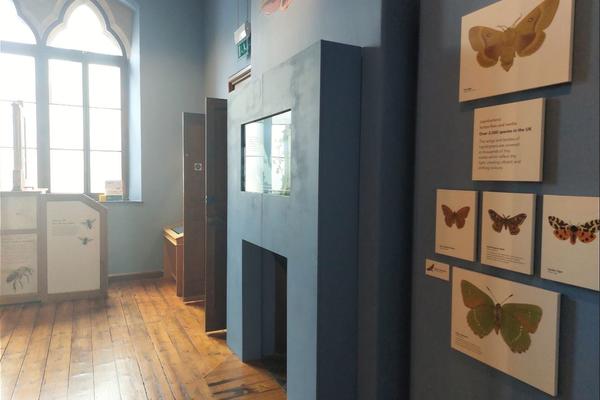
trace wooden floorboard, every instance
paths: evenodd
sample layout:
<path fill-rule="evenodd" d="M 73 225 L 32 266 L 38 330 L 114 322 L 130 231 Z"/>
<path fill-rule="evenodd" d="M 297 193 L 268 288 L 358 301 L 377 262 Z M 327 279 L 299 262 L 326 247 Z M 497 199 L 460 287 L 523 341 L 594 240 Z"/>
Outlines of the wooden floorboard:
<path fill-rule="evenodd" d="M 69 301 L 42 305 L 35 303 L 0 307 L 0 400 L 66 399 L 125 400 L 162 399 L 223 400 L 286 400 L 286 393 L 267 372 L 257 367 L 244 364 L 232 354 L 222 336 L 207 336 L 204 331 L 204 310 L 201 304 L 184 305 L 176 296 L 174 283 L 168 279 L 147 279 L 134 281 L 118 281 L 110 284 L 107 297 L 102 299 Z"/>

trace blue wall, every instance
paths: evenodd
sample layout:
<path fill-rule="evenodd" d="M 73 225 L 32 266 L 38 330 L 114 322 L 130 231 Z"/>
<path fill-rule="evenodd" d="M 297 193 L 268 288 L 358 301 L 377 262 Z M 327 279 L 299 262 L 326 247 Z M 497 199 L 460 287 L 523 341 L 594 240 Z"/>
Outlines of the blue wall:
<path fill-rule="evenodd" d="M 231 0 L 225 1 L 209 0 L 203 2 L 203 24 L 204 60 L 202 73 L 204 77 L 206 97 L 226 98 L 228 91 L 228 78 L 246 66 L 251 62 L 249 57 L 238 58 L 233 36 L 236 29 L 246 21 L 250 19 L 250 0 Z"/>
<path fill-rule="evenodd" d="M 435 193 L 436 188 L 448 188 L 573 195 L 599 196 L 599 35 L 599 8 L 597 0 L 577 0 L 576 5 L 572 84 L 534 90 L 462 104 L 458 103 L 460 17 L 489 4 L 491 0 L 421 0 L 419 73 L 416 142 L 416 153 L 412 303 L 411 399 L 545 399 L 549 396 L 504 374 L 450 349 L 450 284 L 424 276 L 424 259 L 428 257 L 489 274 L 562 293 L 559 368 L 559 399 L 599 399 L 600 320 L 599 295 L 592 291 L 539 279 L 540 231 L 536 232 L 535 275 L 528 276 L 434 255 Z M 547 97 L 544 181 L 539 184 L 513 183 L 478 183 L 471 181 L 471 163 L 473 108 L 537 97 Z M 539 198 L 537 227 L 541 226 L 541 198 Z"/>
<path fill-rule="evenodd" d="M 133 168 L 133 173 L 141 176 L 141 191 L 143 203 L 109 204 L 109 274 L 116 274 L 162 270 L 162 227 L 182 220 L 182 149 L 181 112 L 201 112 L 204 108 L 204 93 L 202 72 L 202 14 L 199 2 L 192 0 L 163 1 L 159 0 L 139 0 L 138 31 L 135 40 L 140 52 L 132 57 L 133 68 L 139 68 L 139 81 L 136 83 L 136 70 L 132 84 L 139 85 L 139 98 L 132 98 L 132 119 L 137 119 L 132 125 L 134 139 L 139 137 L 137 149 L 142 171 Z"/>

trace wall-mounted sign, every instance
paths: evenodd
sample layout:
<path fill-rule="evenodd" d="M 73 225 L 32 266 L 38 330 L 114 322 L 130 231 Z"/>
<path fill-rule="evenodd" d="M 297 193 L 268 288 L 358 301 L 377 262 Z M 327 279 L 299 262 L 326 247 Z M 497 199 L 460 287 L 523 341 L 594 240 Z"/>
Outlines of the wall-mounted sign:
<path fill-rule="evenodd" d="M 251 43 L 250 38 L 251 30 L 249 22 L 244 22 L 234 33 L 234 42 L 237 48 L 238 58 L 245 57 L 243 56 L 249 57 L 250 53 Z"/>
<path fill-rule="evenodd" d="M 537 182 L 542 181 L 543 158 L 544 118 L 545 102 L 544 98 L 475 109 L 474 116 L 472 170 L 472 179 L 480 181 L 528 181 Z"/>
<path fill-rule="evenodd" d="M 450 268 L 449 264 L 439 262 L 429 259 L 425 259 L 425 271 L 426 275 L 447 281 L 449 281 L 450 277 Z"/>
<path fill-rule="evenodd" d="M 246 57 L 249 56 L 250 50 L 250 39 L 248 38 L 237 44 L 238 56 L 238 58 Z"/>

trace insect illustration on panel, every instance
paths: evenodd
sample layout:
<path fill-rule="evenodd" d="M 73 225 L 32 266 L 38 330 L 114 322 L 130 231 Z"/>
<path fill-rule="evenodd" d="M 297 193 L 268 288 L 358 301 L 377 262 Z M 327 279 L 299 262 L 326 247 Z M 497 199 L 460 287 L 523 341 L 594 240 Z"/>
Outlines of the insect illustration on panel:
<path fill-rule="evenodd" d="M 576 244 L 578 238 L 581 243 L 592 243 L 596 238 L 596 233 L 600 228 L 600 219 L 595 219 L 579 225 L 572 224 L 554 216 L 549 216 L 548 221 L 550 225 L 554 230 L 554 236 L 560 240 L 569 240 L 572 245 Z"/>
<path fill-rule="evenodd" d="M 84 237 L 78 237 L 79 241 L 80 239 L 81 244 L 85 246 L 86 245 L 93 240 L 92 238 Z"/>
<path fill-rule="evenodd" d="M 501 233 L 503 229 L 508 229 L 511 235 L 518 235 L 520 231 L 520 225 L 522 225 L 527 218 L 527 214 L 521 213 L 513 217 L 502 215 L 489 208 L 488 213 L 490 217 L 493 222 L 492 227 L 497 233 Z"/>
<path fill-rule="evenodd" d="M 83 225 L 87 227 L 88 231 L 89 230 L 93 229 L 94 224 L 96 220 L 94 219 L 85 219 L 82 223 Z"/>
<path fill-rule="evenodd" d="M 455 224 L 458 229 L 462 229 L 464 226 L 470 210 L 470 207 L 464 207 L 455 212 L 446 205 L 441 206 L 444 216 L 446 225 L 451 228 Z"/>
<path fill-rule="evenodd" d="M 24 289 L 23 280 L 25 278 L 28 284 L 30 282 L 30 278 L 34 272 L 31 268 L 23 266 L 11 271 L 8 275 L 6 279 L 6 283 L 12 286 L 13 289 L 16 293 L 17 289 L 17 284 L 19 285 L 20 289 Z"/>
<path fill-rule="evenodd" d="M 477 53 L 477 60 L 480 66 L 487 68 L 494 66 L 500 60 L 502 68 L 508 72 L 513 65 L 516 54 L 520 57 L 530 56 L 540 49 L 546 38 L 544 30 L 550 26 L 556 14 L 559 4 L 559 0 L 544 0 L 528 14 L 523 18 L 519 17 L 510 27 L 498 26 L 500 30 L 482 26 L 472 27 L 469 31 L 469 40 L 472 47 Z"/>
<path fill-rule="evenodd" d="M 487 337 L 493 329 L 496 334 L 500 333 L 504 341 L 513 353 L 524 353 L 531 347 L 531 337 L 537 330 L 543 315 L 542 307 L 531 304 L 512 303 L 504 304 L 514 295 L 510 295 L 501 302 L 496 301 L 490 289 L 488 287 L 491 297 L 470 282 L 462 279 L 461 284 L 462 296 L 464 305 L 470 309 L 467 314 L 467 322 L 474 334 L 481 338 Z"/>
<path fill-rule="evenodd" d="M 435 264 L 431 264 L 430 266 L 425 269 L 428 271 L 433 271 L 435 267 Z"/>

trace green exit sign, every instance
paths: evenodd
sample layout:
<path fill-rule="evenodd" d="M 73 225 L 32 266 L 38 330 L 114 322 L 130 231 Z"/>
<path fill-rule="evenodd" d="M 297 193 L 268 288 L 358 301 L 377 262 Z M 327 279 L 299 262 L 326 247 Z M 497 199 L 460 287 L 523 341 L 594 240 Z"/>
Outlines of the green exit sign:
<path fill-rule="evenodd" d="M 245 56 L 249 56 L 250 50 L 250 40 L 251 39 L 247 38 L 238 43 L 237 46 L 238 54 L 238 58 L 241 58 Z"/>

